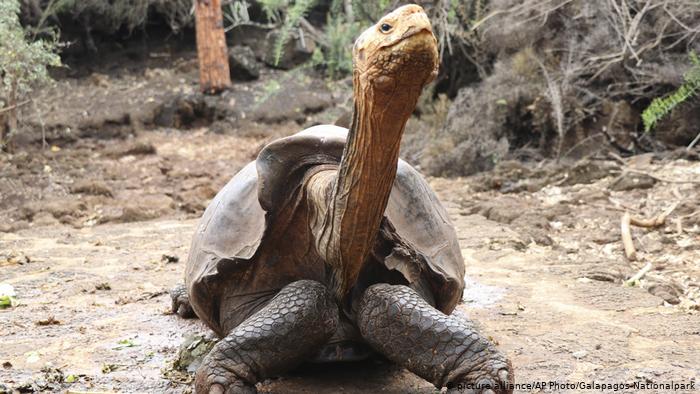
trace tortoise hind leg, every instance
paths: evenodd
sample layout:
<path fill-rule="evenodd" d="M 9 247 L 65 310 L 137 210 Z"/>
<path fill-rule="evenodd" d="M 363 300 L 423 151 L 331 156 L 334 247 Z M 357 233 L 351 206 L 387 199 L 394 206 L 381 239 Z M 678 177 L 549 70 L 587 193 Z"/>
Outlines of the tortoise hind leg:
<path fill-rule="evenodd" d="M 338 310 L 333 297 L 322 283 L 309 280 L 301 280 L 287 285 L 265 306 L 240 324 L 218 343 L 204 359 L 195 376 L 195 393 L 222 393 L 231 394 L 256 392 L 254 385 L 261 380 L 292 368 L 311 356 L 319 350 L 335 332 L 338 322 Z"/>
<path fill-rule="evenodd" d="M 172 312 L 178 315 L 183 318 L 195 318 L 197 317 L 194 311 L 191 306 L 185 285 L 183 284 L 179 284 L 169 291 L 172 303 Z"/>
<path fill-rule="evenodd" d="M 405 286 L 394 286 L 386 284 L 378 284 L 370 287 L 363 295 L 359 305 L 357 317 L 360 332 L 368 343 L 391 360 L 434 384 L 438 388 L 447 386 L 455 390 L 447 392 L 488 393 L 512 393 L 513 372 L 509 361 L 490 342 L 475 331 L 471 324 L 455 317 L 446 315 L 432 307 L 413 290 Z"/>

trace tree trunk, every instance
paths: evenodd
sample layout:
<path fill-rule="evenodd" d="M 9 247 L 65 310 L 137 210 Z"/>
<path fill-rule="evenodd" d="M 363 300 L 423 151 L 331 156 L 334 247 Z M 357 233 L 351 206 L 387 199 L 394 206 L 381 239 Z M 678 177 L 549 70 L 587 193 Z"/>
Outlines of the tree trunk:
<path fill-rule="evenodd" d="M 195 12 L 196 20 L 196 34 L 200 79 L 200 89 L 206 93 L 216 93 L 227 88 L 231 85 L 230 75 L 221 4 L 221 0 L 195 0 L 196 8 Z"/>
<path fill-rule="evenodd" d="M 16 131 L 18 124 L 17 111 L 18 113 L 17 90 L 17 81 L 14 77 L 12 80 L 8 97 L 7 105 L 0 114 L 0 151 L 6 151 L 11 152 L 13 149 L 11 138 Z"/>
<path fill-rule="evenodd" d="M 5 136 L 8 132 L 9 127 L 8 122 L 8 120 L 6 114 L 2 113 L 0 113 L 0 151 L 1 153 L 4 149 L 5 141 Z"/>

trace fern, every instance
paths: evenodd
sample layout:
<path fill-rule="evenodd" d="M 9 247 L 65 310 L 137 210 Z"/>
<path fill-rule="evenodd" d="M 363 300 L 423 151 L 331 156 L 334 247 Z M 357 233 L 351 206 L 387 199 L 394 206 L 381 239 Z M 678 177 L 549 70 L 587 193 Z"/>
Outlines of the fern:
<path fill-rule="evenodd" d="M 321 64 L 326 67 L 326 71 L 331 79 L 337 79 L 346 75 L 352 71 L 352 47 L 354 39 L 358 36 L 361 31 L 362 26 L 359 22 L 352 23 L 347 21 L 343 15 L 340 14 L 334 17 L 328 14 L 325 29 L 325 35 L 328 45 L 316 59 L 313 59 L 316 64 Z"/>
<path fill-rule="evenodd" d="M 280 31 L 274 47 L 274 64 L 278 66 L 284 47 L 290 39 L 291 31 L 298 26 L 299 22 L 314 5 L 316 0 L 296 0 L 286 16 L 284 23 Z"/>
<path fill-rule="evenodd" d="M 377 22 L 392 6 L 396 6 L 397 1 L 391 0 L 377 0 L 373 1 L 359 0 L 351 0 L 352 7 L 356 14 L 373 23 Z"/>
<path fill-rule="evenodd" d="M 696 94 L 700 88 L 700 60 L 695 52 L 690 52 L 690 60 L 692 65 L 689 71 L 684 74 L 684 82 L 676 91 L 665 97 L 654 99 L 648 107 L 642 112 L 642 118 L 645 132 L 652 130 L 658 122 L 670 113 L 675 108 Z"/>
<path fill-rule="evenodd" d="M 276 23 L 281 19 L 281 11 L 287 8 L 289 4 L 287 0 L 258 0 L 257 2 L 259 3 L 268 20 L 271 22 Z"/>
<path fill-rule="evenodd" d="M 225 31 L 227 32 L 239 25 L 250 22 L 250 16 L 248 12 L 248 9 L 250 6 L 246 0 L 235 0 L 229 3 L 227 8 L 225 8 L 223 13 L 224 19 L 229 23 L 225 27 Z"/>

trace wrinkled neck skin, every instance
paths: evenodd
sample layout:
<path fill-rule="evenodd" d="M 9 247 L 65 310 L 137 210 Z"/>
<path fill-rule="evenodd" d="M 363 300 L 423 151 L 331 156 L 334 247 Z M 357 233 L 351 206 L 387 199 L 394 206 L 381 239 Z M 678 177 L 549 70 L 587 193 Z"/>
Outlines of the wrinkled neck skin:
<path fill-rule="evenodd" d="M 309 180 L 307 191 L 315 206 L 311 226 L 318 252 L 331 267 L 331 288 L 341 300 L 354 284 L 373 245 L 384 214 L 396 175 L 401 138 L 407 121 L 413 111 L 425 81 L 412 81 L 407 85 L 398 86 L 398 82 L 405 82 L 398 78 L 379 77 L 382 86 L 370 83 L 367 73 L 363 74 L 355 70 L 353 82 L 355 100 L 353 121 L 338 171 L 321 172 Z"/>

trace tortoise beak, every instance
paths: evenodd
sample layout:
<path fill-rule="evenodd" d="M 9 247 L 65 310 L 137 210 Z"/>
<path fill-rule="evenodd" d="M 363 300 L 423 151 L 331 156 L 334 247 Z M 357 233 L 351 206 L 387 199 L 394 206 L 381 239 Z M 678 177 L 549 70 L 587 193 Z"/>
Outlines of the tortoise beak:
<path fill-rule="evenodd" d="M 432 26 L 427 16 L 424 11 L 421 9 L 408 15 L 406 18 L 405 24 L 408 26 L 405 31 L 401 36 L 401 40 L 402 40 L 419 33 L 423 31 L 433 34 Z"/>

